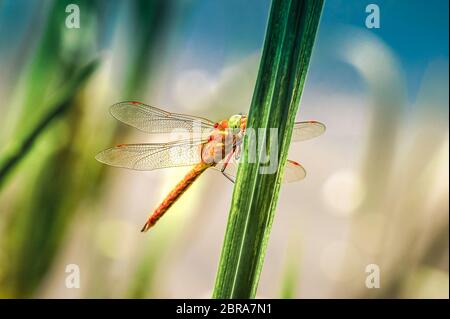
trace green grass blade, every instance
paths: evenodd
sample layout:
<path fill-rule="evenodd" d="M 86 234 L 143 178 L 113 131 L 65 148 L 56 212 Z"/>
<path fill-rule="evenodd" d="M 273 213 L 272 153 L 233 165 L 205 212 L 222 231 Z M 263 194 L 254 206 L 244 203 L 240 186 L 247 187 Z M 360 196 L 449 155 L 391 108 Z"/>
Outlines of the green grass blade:
<path fill-rule="evenodd" d="M 274 0 L 272 4 L 261 62 L 248 120 L 248 127 L 261 130 L 257 132 L 258 139 L 262 133 L 266 141 L 266 149 L 269 156 L 274 145 L 273 136 L 269 136 L 270 128 L 278 128 L 278 146 L 277 150 L 278 169 L 276 174 L 260 174 L 261 158 L 257 158 L 256 163 L 247 163 L 249 158 L 248 135 L 245 137 L 242 155 L 242 163 L 239 167 L 235 188 L 213 294 L 213 298 L 251 298 L 255 297 L 267 243 L 275 211 L 280 186 L 280 182 L 290 142 L 293 127 L 323 5 L 322 0 Z"/>

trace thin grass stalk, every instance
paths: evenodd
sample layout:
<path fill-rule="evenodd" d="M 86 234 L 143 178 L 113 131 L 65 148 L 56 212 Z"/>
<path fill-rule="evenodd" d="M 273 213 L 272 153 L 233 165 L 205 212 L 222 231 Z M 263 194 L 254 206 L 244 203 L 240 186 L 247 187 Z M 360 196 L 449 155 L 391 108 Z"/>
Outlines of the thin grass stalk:
<path fill-rule="evenodd" d="M 94 60 L 87 65 L 76 75 L 71 83 L 67 87 L 67 88 L 50 109 L 22 141 L 20 145 L 0 166 L 0 189 L 8 175 L 30 151 L 34 143 L 52 122 L 55 119 L 64 114 L 73 102 L 75 95 L 82 85 L 86 83 L 88 79 L 95 69 L 98 63 L 98 60 Z"/>
<path fill-rule="evenodd" d="M 1 293 L 8 297 L 29 297 L 34 296 L 44 279 L 64 242 L 64 237 L 68 229 L 75 204 L 81 202 L 78 197 L 81 192 L 73 189 L 74 181 L 78 181 L 81 175 L 76 172 L 73 165 L 79 158 L 79 154 L 73 146 L 74 138 L 80 122 L 80 117 L 75 117 L 81 106 L 79 102 L 84 85 L 88 82 L 99 61 L 91 62 L 96 51 L 95 38 L 96 33 L 95 20 L 97 1 L 81 1 L 77 3 L 81 9 L 81 29 L 67 29 L 64 22 L 67 15 L 65 9 L 70 2 L 65 0 L 51 3 L 43 32 L 36 44 L 36 49 L 22 75 L 23 85 L 17 92 L 20 111 L 12 121 L 15 128 L 7 151 L 2 154 L 0 183 L 9 188 L 12 180 L 20 185 L 8 200 L 1 248 L 8 261 L 4 266 L 4 275 L 1 279 L 0 286 L 4 288 Z"/>
<path fill-rule="evenodd" d="M 260 157 L 256 159 L 256 163 L 248 163 L 249 155 L 249 137 L 245 137 L 244 144 L 235 187 L 213 294 L 213 298 L 251 298 L 255 297 L 276 206 L 280 185 L 296 115 L 323 6 L 323 0 L 274 0 L 272 3 L 264 47 L 248 120 L 248 127 L 257 130 L 259 140 L 261 133 L 266 142 L 265 150 L 270 159 L 275 145 L 278 168 L 276 174 L 259 174 L 263 163 Z M 278 145 L 269 134 L 270 128 L 277 128 Z"/>
<path fill-rule="evenodd" d="M 295 258 L 289 259 L 289 256 L 286 261 L 286 264 L 282 280 L 282 284 L 279 296 L 283 299 L 294 299 L 296 295 L 298 277 L 299 273 L 298 268 L 298 261 L 293 259 Z"/>

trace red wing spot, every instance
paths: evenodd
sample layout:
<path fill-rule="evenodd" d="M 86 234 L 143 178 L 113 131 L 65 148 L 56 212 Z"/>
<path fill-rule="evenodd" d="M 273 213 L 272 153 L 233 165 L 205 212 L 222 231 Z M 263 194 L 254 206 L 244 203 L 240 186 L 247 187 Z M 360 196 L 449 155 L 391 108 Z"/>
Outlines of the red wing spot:
<path fill-rule="evenodd" d="M 215 123 L 214 126 L 214 128 L 218 128 L 219 124 L 220 123 Z"/>
<path fill-rule="evenodd" d="M 299 163 L 291 160 L 289 160 L 287 161 L 297 166 L 301 166 Z"/>
<path fill-rule="evenodd" d="M 140 104 L 140 102 L 136 101 L 131 101 L 131 103 L 135 105 Z"/>
<path fill-rule="evenodd" d="M 308 122 L 313 124 L 318 123 L 318 122 L 314 120 L 312 120 L 308 121 Z"/>
<path fill-rule="evenodd" d="M 123 147 L 127 144 L 119 144 L 115 147 L 119 148 Z"/>

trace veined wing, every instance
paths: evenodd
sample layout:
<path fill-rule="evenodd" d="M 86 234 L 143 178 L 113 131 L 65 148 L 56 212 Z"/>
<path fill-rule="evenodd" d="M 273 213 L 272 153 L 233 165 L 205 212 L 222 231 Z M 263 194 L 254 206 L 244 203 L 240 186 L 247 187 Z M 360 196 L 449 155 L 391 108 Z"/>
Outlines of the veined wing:
<path fill-rule="evenodd" d="M 134 101 L 126 101 L 111 105 L 110 111 L 113 116 L 120 121 L 131 126 L 148 133 L 171 133 L 175 130 L 183 130 L 193 134 L 197 133 L 202 136 L 214 129 L 214 123 L 207 119 L 199 117 L 175 113 L 171 113 L 143 103 Z"/>
<path fill-rule="evenodd" d="M 304 179 L 306 175 L 306 172 L 302 165 L 296 162 L 291 160 L 287 160 L 284 171 L 284 174 L 282 182 L 285 183 L 289 183 L 298 181 Z M 238 164 L 236 161 L 230 161 L 223 170 L 224 163 L 219 163 L 213 168 L 221 172 L 229 179 L 233 182 L 235 182 L 237 172 Z"/>
<path fill-rule="evenodd" d="M 284 170 L 283 182 L 285 183 L 289 183 L 298 181 L 304 179 L 306 176 L 306 172 L 303 166 L 297 162 L 291 160 L 287 160 L 286 163 Z"/>
<path fill-rule="evenodd" d="M 130 144 L 119 145 L 115 147 L 107 149 L 99 153 L 95 158 L 101 162 L 113 166 L 138 170 L 152 170 L 160 168 L 176 167 L 183 166 L 188 166 L 196 164 L 201 161 L 201 145 L 207 141 L 202 139 L 193 140 L 189 139 L 166 143 Z"/>
<path fill-rule="evenodd" d="M 292 134 L 291 142 L 295 142 L 308 140 L 316 137 L 319 136 L 325 132 L 326 128 L 324 124 L 316 121 L 306 121 L 302 122 L 298 122 L 294 124 L 294 126 Z"/>

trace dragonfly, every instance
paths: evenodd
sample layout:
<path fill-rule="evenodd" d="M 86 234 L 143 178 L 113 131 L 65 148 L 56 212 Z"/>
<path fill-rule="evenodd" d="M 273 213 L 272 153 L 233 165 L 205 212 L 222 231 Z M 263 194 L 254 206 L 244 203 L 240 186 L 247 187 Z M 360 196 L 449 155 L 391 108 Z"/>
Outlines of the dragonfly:
<path fill-rule="evenodd" d="M 148 231 L 207 169 L 212 168 L 219 171 L 228 179 L 233 182 L 235 181 L 243 140 L 247 127 L 247 116 L 240 114 L 233 115 L 216 123 L 205 118 L 183 114 L 173 113 L 136 101 L 123 101 L 110 106 L 110 112 L 113 117 L 126 124 L 150 134 L 159 133 L 163 134 L 172 133 L 176 130 L 187 132 L 189 138 L 162 143 L 121 144 L 98 153 L 96 159 L 102 163 L 116 167 L 147 171 L 163 168 L 187 166 L 193 166 L 189 171 L 153 211 L 142 228 L 142 232 Z M 291 141 L 295 142 L 308 140 L 323 134 L 326 129 L 325 125 L 317 121 L 303 121 L 294 123 Z M 306 172 L 302 165 L 292 160 L 287 160 L 284 171 L 283 182 L 293 182 L 301 180 L 306 177 Z"/>

